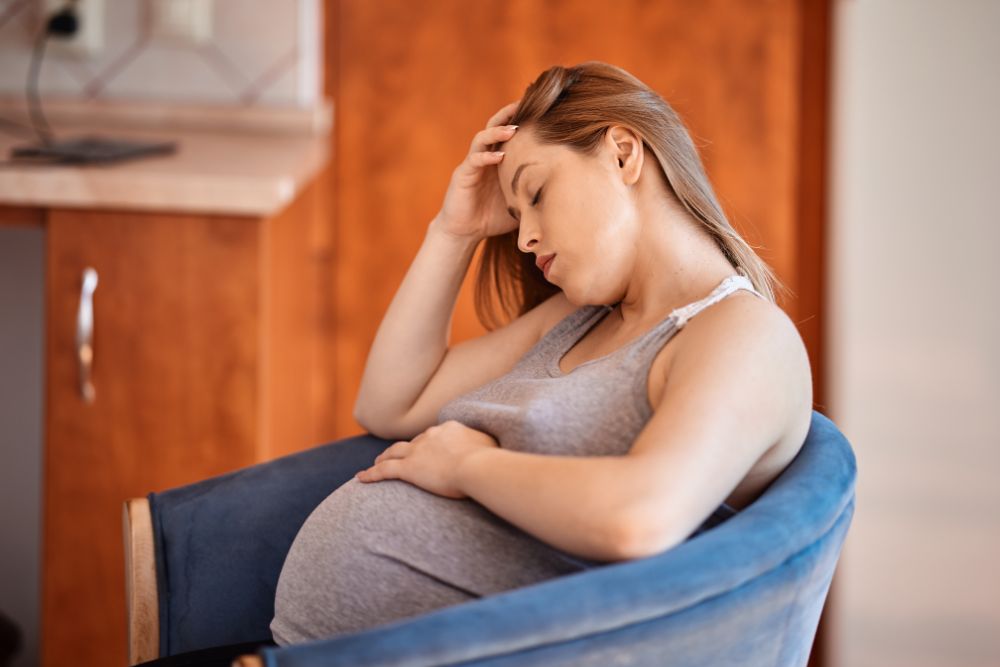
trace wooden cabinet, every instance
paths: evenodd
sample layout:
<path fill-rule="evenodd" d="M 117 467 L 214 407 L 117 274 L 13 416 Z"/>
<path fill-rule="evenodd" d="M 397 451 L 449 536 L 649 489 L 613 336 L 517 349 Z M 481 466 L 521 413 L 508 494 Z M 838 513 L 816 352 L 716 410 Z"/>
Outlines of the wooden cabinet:
<path fill-rule="evenodd" d="M 265 217 L 90 209 L 37 209 L 30 214 L 45 232 L 45 377 L 41 615 L 42 666 L 126 664 L 126 623 L 121 508 L 124 499 L 184 484 L 317 445 L 333 438 L 332 374 L 326 372 L 330 288 L 325 205 L 325 178 L 321 173 L 284 211 Z M 88 365 L 81 362 L 79 331 L 84 275 L 91 268 L 98 279 L 92 295 L 92 330 L 89 375 L 94 392 L 90 402 L 82 388 Z"/>

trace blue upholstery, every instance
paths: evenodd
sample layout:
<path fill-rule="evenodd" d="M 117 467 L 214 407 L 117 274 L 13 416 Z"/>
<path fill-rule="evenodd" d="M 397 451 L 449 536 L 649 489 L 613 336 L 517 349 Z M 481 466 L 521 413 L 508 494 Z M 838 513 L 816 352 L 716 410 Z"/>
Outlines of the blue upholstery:
<path fill-rule="evenodd" d="M 285 647 L 264 647 L 259 652 L 268 667 L 470 665 L 495 667 L 513 665 L 732 665 L 805 666 L 840 550 L 853 515 L 856 462 L 849 442 L 830 420 L 814 410 L 806 444 L 782 475 L 750 506 L 723 523 L 652 557 L 605 565 L 347 635 Z M 268 638 L 276 583 L 286 554 L 298 530 L 314 507 L 391 443 L 365 433 L 175 489 L 150 494 L 158 572 L 162 656 L 213 646 Z"/>

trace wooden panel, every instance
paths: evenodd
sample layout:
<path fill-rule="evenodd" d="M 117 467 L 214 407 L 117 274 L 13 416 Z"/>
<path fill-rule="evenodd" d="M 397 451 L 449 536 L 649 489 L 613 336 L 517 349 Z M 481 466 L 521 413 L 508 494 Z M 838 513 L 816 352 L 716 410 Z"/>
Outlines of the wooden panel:
<path fill-rule="evenodd" d="M 799 105 L 801 120 L 799 155 L 798 222 L 797 226 L 798 238 L 797 256 L 800 269 L 796 287 L 798 294 L 798 325 L 810 354 L 814 383 L 814 405 L 819 411 L 830 414 L 826 401 L 825 378 L 826 350 L 823 339 L 826 284 L 826 234 L 828 139 L 830 96 L 831 22 L 832 6 L 829 0 L 806 0 L 803 4 L 800 40 L 801 86 Z"/>
<path fill-rule="evenodd" d="M 321 172 L 289 207 L 276 216 L 262 222 L 264 246 L 262 319 L 264 334 L 262 341 L 262 400 L 266 409 L 261 412 L 263 437 L 257 460 L 266 460 L 319 445 L 332 439 L 335 415 L 333 394 L 336 376 L 325 370 L 331 350 L 333 299 L 330 245 L 333 229 L 326 215 L 328 192 L 326 172 Z"/>
<path fill-rule="evenodd" d="M 254 463 L 259 446 L 259 288 L 260 226 L 254 219 L 67 210 L 52 212 L 48 220 L 47 257 L 46 428 L 42 608 L 42 665 L 105 665 L 126 663 L 126 621 L 121 511 L 123 500 L 190 483 Z M 93 378 L 97 400 L 89 405 L 80 398 L 74 342 L 82 273 L 87 266 L 97 269 L 99 280 L 94 296 Z"/>
<path fill-rule="evenodd" d="M 334 247 L 337 220 L 334 205 L 334 170 L 329 162 L 324 169 L 318 173 L 313 183 L 313 204 L 311 209 L 312 227 L 312 248 L 311 255 L 315 264 L 317 296 L 314 315 L 317 340 L 316 364 L 310 371 L 312 388 L 313 426 L 312 446 L 336 440 L 337 435 L 338 401 L 342 391 L 336 368 L 337 319 L 336 288 L 336 262 Z"/>
<path fill-rule="evenodd" d="M 799 186 L 795 194 L 798 198 L 796 228 L 797 236 L 796 258 L 799 268 L 796 282 L 792 286 L 798 294 L 795 320 L 809 354 L 813 378 L 813 400 L 815 408 L 825 414 L 830 414 L 826 401 L 826 350 L 823 332 L 825 327 L 826 261 L 826 232 L 827 181 L 831 30 L 832 7 L 829 0 L 803 0 L 799 33 L 799 60 L 801 73 L 798 106 L 800 125 L 798 164 Z M 832 650 L 829 639 L 837 633 L 830 625 L 836 617 L 837 582 L 836 571 L 825 603 L 813 647 L 807 667 L 822 667 L 831 662 Z"/>
<path fill-rule="evenodd" d="M 9 226 L 24 226 L 39 227 L 44 224 L 45 216 L 42 209 L 28 207 L 0 205 L 0 227 Z"/>

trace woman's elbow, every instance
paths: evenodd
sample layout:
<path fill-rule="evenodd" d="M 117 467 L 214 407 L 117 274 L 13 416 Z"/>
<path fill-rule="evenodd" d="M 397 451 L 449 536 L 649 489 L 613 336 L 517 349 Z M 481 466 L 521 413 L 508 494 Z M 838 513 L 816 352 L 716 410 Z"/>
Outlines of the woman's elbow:
<path fill-rule="evenodd" d="M 676 532 L 669 530 L 664 521 L 652 522 L 634 519 L 621 518 L 614 522 L 614 526 L 611 531 L 610 550 L 616 560 L 631 560 L 649 557 L 660 553 L 678 544 L 684 540 Z"/>

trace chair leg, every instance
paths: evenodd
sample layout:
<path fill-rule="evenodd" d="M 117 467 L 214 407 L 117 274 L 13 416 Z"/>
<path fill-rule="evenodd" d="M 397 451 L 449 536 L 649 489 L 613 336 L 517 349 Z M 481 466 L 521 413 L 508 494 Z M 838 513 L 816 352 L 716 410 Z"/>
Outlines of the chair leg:
<path fill-rule="evenodd" d="M 157 658 L 159 651 L 159 633 L 158 598 L 152 521 L 148 499 L 144 497 L 127 499 L 123 505 L 123 526 L 128 634 L 128 665 L 134 665 Z"/>

